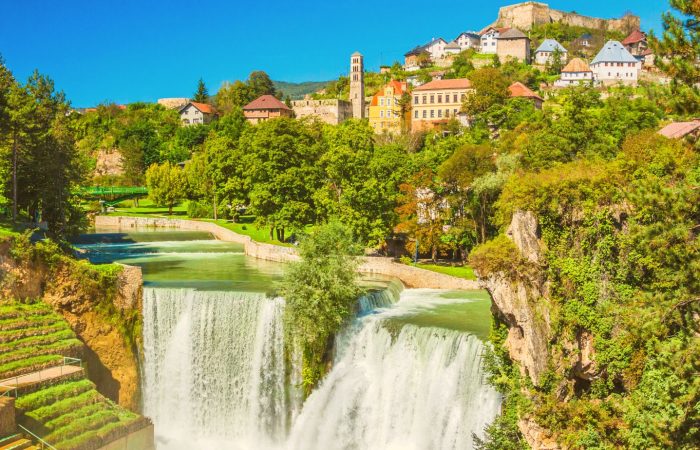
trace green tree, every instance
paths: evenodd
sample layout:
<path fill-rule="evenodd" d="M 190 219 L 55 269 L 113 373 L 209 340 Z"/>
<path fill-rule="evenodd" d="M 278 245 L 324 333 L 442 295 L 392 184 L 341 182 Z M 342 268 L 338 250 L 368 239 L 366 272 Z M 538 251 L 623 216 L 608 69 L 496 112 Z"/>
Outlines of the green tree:
<path fill-rule="evenodd" d="M 563 58 L 563 53 L 557 45 L 547 61 L 545 69 L 546 72 L 551 75 L 556 75 L 560 74 L 564 67 L 565 61 Z"/>
<path fill-rule="evenodd" d="M 277 96 L 278 94 L 272 81 L 267 73 L 263 71 L 254 71 L 249 75 L 247 84 L 251 94 L 251 100 L 263 95 L 272 95 Z"/>
<path fill-rule="evenodd" d="M 693 0 L 670 0 L 670 5 L 680 13 L 681 17 L 671 12 L 664 13 L 662 17 L 664 30 L 661 39 L 652 34 L 650 36 L 651 43 L 656 55 L 656 65 L 669 74 L 675 83 L 693 87 L 700 81 L 700 68 L 696 63 L 700 56 L 700 4 Z"/>
<path fill-rule="evenodd" d="M 285 331 L 287 335 L 286 342 L 291 353 L 300 352 L 302 359 L 302 379 L 305 395 L 309 395 L 312 390 L 322 378 L 328 366 L 328 359 L 335 335 L 351 316 L 355 310 L 360 290 L 357 283 L 357 270 L 358 261 L 356 257 L 362 249 L 353 240 L 351 231 L 339 222 L 334 221 L 323 226 L 317 227 L 311 235 L 302 238 L 299 248 L 301 261 L 290 266 L 281 288 L 281 293 L 285 299 Z"/>
<path fill-rule="evenodd" d="M 258 224 L 269 227 L 271 240 L 276 235 L 278 241 L 284 241 L 287 229 L 300 230 L 306 225 L 314 222 L 316 218 L 316 209 L 313 199 L 313 193 L 319 188 L 322 173 L 316 163 L 324 151 L 324 143 L 319 122 L 298 121 L 287 117 L 268 121 L 246 129 L 239 142 L 244 172 L 244 180 L 248 193 L 250 209 L 256 216 Z"/>
<path fill-rule="evenodd" d="M 250 88 L 247 83 L 238 80 L 233 83 L 225 82 L 219 90 L 216 95 L 215 103 L 218 111 L 219 111 L 225 115 L 238 108 L 241 108 L 253 100 L 253 95 Z"/>
<path fill-rule="evenodd" d="M 470 78 L 474 92 L 466 96 L 463 106 L 464 111 L 471 116 L 477 116 L 487 110 L 494 105 L 504 103 L 509 96 L 508 88 L 510 84 L 509 80 L 505 77 L 501 71 L 495 68 L 482 68 L 473 72 Z"/>
<path fill-rule="evenodd" d="M 192 100 L 195 102 L 206 103 L 209 101 L 209 97 L 208 90 L 202 78 L 200 78 L 198 82 L 197 88 L 193 96 Z"/>
<path fill-rule="evenodd" d="M 168 214 L 172 216 L 172 208 L 187 195 L 187 180 L 183 170 L 178 166 L 166 161 L 161 164 L 154 164 L 150 166 L 146 172 L 146 182 L 149 192 L 149 197 L 156 205 L 163 205 L 168 207 Z"/>

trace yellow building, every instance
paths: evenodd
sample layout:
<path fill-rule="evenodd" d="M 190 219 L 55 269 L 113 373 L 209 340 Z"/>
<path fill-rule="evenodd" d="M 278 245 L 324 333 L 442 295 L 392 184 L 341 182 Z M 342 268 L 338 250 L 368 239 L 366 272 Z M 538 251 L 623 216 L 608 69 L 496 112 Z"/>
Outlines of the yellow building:
<path fill-rule="evenodd" d="M 398 134 L 409 129 L 410 117 L 410 111 L 406 111 L 402 116 L 401 112 L 400 101 L 403 94 L 408 91 L 406 83 L 392 80 L 375 94 L 372 98 L 369 108 L 369 122 L 376 134 L 380 134 L 386 132 L 394 134 Z"/>
<path fill-rule="evenodd" d="M 452 119 L 456 119 L 463 125 L 468 125 L 467 115 L 461 112 L 462 106 L 465 99 L 473 90 L 471 83 L 468 79 L 445 79 L 443 80 L 435 80 L 414 89 L 412 105 L 413 114 L 412 119 L 412 131 L 416 132 L 437 129 L 446 124 Z"/>

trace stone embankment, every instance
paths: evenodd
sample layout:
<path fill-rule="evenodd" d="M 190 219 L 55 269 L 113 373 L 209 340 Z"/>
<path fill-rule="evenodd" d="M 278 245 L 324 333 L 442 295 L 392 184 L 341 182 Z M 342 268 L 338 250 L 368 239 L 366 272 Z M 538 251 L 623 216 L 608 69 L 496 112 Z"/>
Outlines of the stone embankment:
<path fill-rule="evenodd" d="M 234 232 L 211 222 L 180 219 L 111 216 L 96 216 L 95 221 L 96 228 L 112 228 L 122 230 L 141 228 L 166 228 L 208 232 L 220 240 L 239 243 L 243 245 L 245 254 L 255 258 L 277 262 L 290 262 L 299 260 L 299 256 L 295 248 L 256 242 L 249 237 Z M 479 283 L 474 280 L 468 280 L 430 271 L 423 269 L 394 262 L 391 258 L 379 257 L 364 257 L 358 270 L 365 273 L 394 277 L 402 281 L 407 288 L 427 288 L 436 289 L 471 290 L 480 289 Z"/>

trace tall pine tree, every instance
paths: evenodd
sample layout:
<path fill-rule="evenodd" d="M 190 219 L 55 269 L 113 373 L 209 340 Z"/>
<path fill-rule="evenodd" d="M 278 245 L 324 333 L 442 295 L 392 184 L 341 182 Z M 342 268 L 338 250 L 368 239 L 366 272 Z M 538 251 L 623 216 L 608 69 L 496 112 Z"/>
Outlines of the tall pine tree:
<path fill-rule="evenodd" d="M 661 38 L 651 35 L 651 43 L 656 55 L 656 65 L 672 77 L 674 84 L 682 84 L 693 88 L 700 80 L 700 66 L 696 63 L 700 57 L 700 3 L 696 0 L 670 0 L 670 5 L 684 16 L 680 17 L 670 12 L 663 13 L 663 26 L 664 30 Z"/>
<path fill-rule="evenodd" d="M 201 103 L 206 103 L 209 101 L 209 97 L 208 90 L 202 78 L 199 78 L 197 89 L 193 97 L 193 101 Z"/>

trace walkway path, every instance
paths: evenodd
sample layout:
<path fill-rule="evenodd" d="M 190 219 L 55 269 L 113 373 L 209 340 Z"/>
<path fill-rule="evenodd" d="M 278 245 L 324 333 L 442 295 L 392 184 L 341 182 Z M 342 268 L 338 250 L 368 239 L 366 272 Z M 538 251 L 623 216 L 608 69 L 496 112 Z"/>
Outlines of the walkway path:
<path fill-rule="evenodd" d="M 13 389 L 20 388 L 69 375 L 84 371 L 83 368 L 79 366 L 69 365 L 61 365 L 22 375 L 2 380 L 0 380 L 0 393 L 4 393 Z"/>

